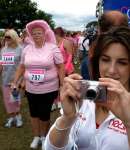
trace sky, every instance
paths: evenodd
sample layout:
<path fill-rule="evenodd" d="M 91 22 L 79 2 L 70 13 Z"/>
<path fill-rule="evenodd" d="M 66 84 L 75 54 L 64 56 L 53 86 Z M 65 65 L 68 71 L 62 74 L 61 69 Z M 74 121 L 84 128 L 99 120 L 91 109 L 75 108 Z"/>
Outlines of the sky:
<path fill-rule="evenodd" d="M 38 9 L 40 9 L 44 11 L 53 15 L 53 18 L 52 18 L 55 22 L 56 26 L 61 26 L 66 29 L 69 30 L 84 30 L 85 26 L 87 23 L 96 19 L 95 14 L 97 2 L 99 2 L 99 0 L 32 0 L 32 1 L 37 3 L 38 7 Z"/>

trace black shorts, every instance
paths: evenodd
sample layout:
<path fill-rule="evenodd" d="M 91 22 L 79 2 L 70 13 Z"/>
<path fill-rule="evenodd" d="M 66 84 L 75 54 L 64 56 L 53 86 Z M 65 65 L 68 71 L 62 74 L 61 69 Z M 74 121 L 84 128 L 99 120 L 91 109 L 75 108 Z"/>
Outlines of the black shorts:
<path fill-rule="evenodd" d="M 43 121 L 49 121 L 50 119 L 50 114 L 52 106 L 54 101 L 57 97 L 58 95 L 58 91 L 50 92 L 51 93 L 40 94 L 36 94 L 30 93 L 26 91 L 26 94 L 29 106 L 30 112 L 31 117 L 35 117 L 38 118 Z"/>

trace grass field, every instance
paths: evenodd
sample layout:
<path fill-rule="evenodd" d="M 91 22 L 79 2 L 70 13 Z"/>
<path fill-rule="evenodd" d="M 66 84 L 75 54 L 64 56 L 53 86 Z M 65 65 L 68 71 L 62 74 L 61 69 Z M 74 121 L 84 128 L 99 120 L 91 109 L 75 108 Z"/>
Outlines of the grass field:
<path fill-rule="evenodd" d="M 28 106 L 26 99 L 25 97 L 22 101 L 22 114 L 24 122 L 24 124 L 22 128 L 17 128 L 13 127 L 9 129 L 8 128 L 4 128 L 4 126 L 3 126 L 7 116 L 6 115 L 2 100 L 2 95 L 0 90 L 0 150 L 30 150 L 30 148 L 29 147 L 33 137 L 32 135 L 30 122 Z M 52 122 L 58 117 L 59 113 L 59 111 L 58 110 L 51 113 L 51 122 Z M 41 150 L 41 148 L 38 149 Z"/>

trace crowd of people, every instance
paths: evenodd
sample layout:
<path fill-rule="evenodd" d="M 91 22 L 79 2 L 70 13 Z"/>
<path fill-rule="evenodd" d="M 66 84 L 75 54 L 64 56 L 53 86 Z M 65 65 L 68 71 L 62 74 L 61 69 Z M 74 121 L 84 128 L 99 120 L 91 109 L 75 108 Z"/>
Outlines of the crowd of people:
<path fill-rule="evenodd" d="M 53 31 L 47 22 L 43 20 L 35 20 L 27 23 L 25 28 L 19 36 L 14 29 L 7 29 L 4 34 L 1 44 L 0 57 L 0 68 L 2 83 L 2 90 L 4 106 L 7 113 L 7 119 L 5 125 L 6 128 L 10 128 L 15 125 L 18 128 L 23 126 L 23 117 L 21 113 L 21 105 L 22 101 L 21 90 L 25 90 L 25 95 L 27 100 L 30 114 L 33 139 L 30 145 L 30 148 L 37 149 L 39 145 L 42 145 L 42 150 L 55 150 L 59 149 L 64 150 L 114 150 L 118 149 L 123 150 L 130 150 L 130 75 L 130 29 L 128 26 L 128 21 L 125 15 L 118 11 L 108 11 L 103 14 L 98 21 L 99 25 L 95 38 L 91 41 L 79 32 L 71 34 L 65 31 L 62 27 L 57 27 Z M 61 104 L 61 116 L 57 118 L 50 129 L 50 120 L 51 110 L 54 103 L 57 103 L 58 100 Z M 80 63 L 80 74 L 76 73 L 75 65 L 77 58 Z M 90 98 L 88 95 L 88 90 L 90 93 Z"/>

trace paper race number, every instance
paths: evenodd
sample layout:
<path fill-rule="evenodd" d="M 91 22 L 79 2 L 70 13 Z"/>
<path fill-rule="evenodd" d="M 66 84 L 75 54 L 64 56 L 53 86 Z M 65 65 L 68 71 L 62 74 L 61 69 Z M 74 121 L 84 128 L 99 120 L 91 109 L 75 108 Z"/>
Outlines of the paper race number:
<path fill-rule="evenodd" d="M 4 65 L 14 65 L 15 63 L 14 59 L 15 61 L 15 54 L 13 53 L 4 53 L 2 56 L 1 64 Z"/>
<path fill-rule="evenodd" d="M 29 80 L 36 83 L 41 82 L 43 82 L 45 77 L 45 69 L 31 69 L 29 72 Z"/>

